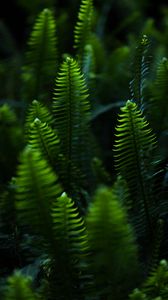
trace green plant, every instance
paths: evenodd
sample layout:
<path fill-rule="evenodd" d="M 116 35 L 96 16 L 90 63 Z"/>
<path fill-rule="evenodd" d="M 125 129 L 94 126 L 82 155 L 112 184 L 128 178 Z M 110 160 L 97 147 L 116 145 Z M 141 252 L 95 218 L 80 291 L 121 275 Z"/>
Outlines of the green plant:
<path fill-rule="evenodd" d="M 53 84 L 53 80 L 56 73 L 58 62 L 57 37 L 56 39 L 56 26 L 54 16 L 52 11 L 48 9 L 44 9 L 39 15 L 32 31 L 28 44 L 28 49 L 26 57 L 26 64 L 23 70 L 23 79 L 25 91 L 23 89 L 23 96 L 29 103 L 34 99 L 46 99 L 46 97 L 50 95 L 46 93 L 46 89 L 51 89 Z"/>
<path fill-rule="evenodd" d="M 166 259 L 168 258 L 167 225 L 168 206 L 167 201 L 168 190 L 167 169 L 168 162 L 167 93 L 167 59 L 162 57 L 167 52 L 166 27 L 163 34 L 149 18 L 145 22 L 145 3 L 137 4 L 126 1 L 115 3 L 121 14 L 122 21 L 112 20 L 119 23 L 117 29 L 111 28 L 110 34 L 104 29 L 109 23 L 112 2 L 108 1 L 94 5 L 92 0 L 82 0 L 74 31 L 72 30 L 73 12 L 65 10 L 63 6 L 70 4 L 51 1 L 37 1 L 33 4 L 18 0 L 29 11 L 28 23 L 33 22 L 35 10 L 38 15 L 29 38 L 26 54 L 13 49 L 9 61 L 0 60 L 0 85 L 6 87 L 0 89 L 0 165 L 1 169 L 0 196 L 0 297 L 4 300 L 80 300 L 164 300 L 168 298 L 167 285 L 168 271 Z M 15 58 L 17 62 L 23 60 L 21 67 L 7 79 L 7 70 Z M 165 9 L 162 25 L 166 23 L 167 13 Z M 10 99 L 9 95 L 17 95 L 16 99 Z M 73 1 L 72 6 L 76 7 L 77 1 Z M 4 30 L 0 23 L 0 34 Z M 49 7 L 44 10 L 44 2 Z M 129 16 L 125 9 L 128 5 Z M 129 92 L 130 81 L 131 101 Z M 142 37 L 137 39 L 137 33 Z M 18 89 L 18 82 L 22 83 Z"/>

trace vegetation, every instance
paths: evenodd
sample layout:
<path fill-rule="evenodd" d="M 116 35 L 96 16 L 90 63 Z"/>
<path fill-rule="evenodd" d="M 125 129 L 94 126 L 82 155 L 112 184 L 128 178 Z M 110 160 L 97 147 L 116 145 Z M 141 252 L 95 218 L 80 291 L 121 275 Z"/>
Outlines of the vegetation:
<path fill-rule="evenodd" d="M 0 23 L 0 34 L 4 43 L 0 47 L 0 234 L 0 299 L 6 300 L 168 300 L 168 236 L 167 231 L 168 217 L 168 63 L 166 58 L 168 51 L 168 8 L 163 5 L 158 7 L 160 14 L 151 17 L 150 1 L 119 1 L 115 5 L 113 1 L 106 0 L 102 3 L 86 0 L 65 2 L 65 7 L 54 0 L 30 1 L 18 0 L 17 4 L 26 14 L 27 25 L 23 29 L 25 35 L 30 31 L 26 47 L 23 38 L 21 47 L 5 23 Z M 120 14 L 119 20 L 115 16 L 111 27 L 109 23 L 112 9 Z"/>

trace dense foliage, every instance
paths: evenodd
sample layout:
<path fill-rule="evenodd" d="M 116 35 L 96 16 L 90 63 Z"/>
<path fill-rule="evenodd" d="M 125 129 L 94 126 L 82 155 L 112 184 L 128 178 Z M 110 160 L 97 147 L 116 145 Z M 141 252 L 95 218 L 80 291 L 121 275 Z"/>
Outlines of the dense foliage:
<path fill-rule="evenodd" d="M 5 23 L 0 22 L 0 34 L 3 42 L 0 47 L 0 218 L 0 299 L 5 300 L 90 300 L 168 300 L 168 174 L 168 60 L 168 8 L 163 5 L 156 19 L 151 17 L 150 1 L 120 1 L 116 2 L 107 0 L 102 3 L 86 0 L 65 2 L 65 6 L 54 0 L 41 1 L 37 0 L 30 1 L 18 0 L 17 5 L 26 13 L 26 36 L 29 28 L 29 35 L 27 44 L 19 45 Z M 112 9 L 116 15 L 110 25 Z M 117 21 L 117 11 L 120 16 Z"/>

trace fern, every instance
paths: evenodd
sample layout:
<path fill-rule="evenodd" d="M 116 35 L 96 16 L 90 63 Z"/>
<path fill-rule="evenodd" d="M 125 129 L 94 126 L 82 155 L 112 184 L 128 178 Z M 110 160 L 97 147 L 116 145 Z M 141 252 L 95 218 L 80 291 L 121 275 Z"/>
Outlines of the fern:
<path fill-rule="evenodd" d="M 143 287 L 143 290 L 148 296 L 153 298 L 158 297 L 159 297 L 160 295 L 161 299 L 166 300 L 168 297 L 168 268 L 167 261 L 163 260 L 162 260 L 159 265 L 157 269 L 148 277 Z"/>
<path fill-rule="evenodd" d="M 51 89 L 53 82 L 54 77 L 56 73 L 58 61 L 57 60 L 58 53 L 57 48 L 57 39 L 55 34 L 56 28 L 55 20 L 52 11 L 48 9 L 44 9 L 38 16 L 29 39 L 28 45 L 28 49 L 26 62 L 26 66 L 24 67 L 23 78 L 25 82 L 25 86 L 26 90 L 25 97 L 28 97 L 28 103 L 34 99 L 38 99 L 39 97 L 43 99 L 48 96 L 46 93 L 46 89 Z"/>
<path fill-rule="evenodd" d="M 38 118 L 36 118 L 30 127 L 29 134 L 29 144 L 31 145 L 32 149 L 36 150 L 42 153 L 43 154 L 45 159 L 47 159 L 51 166 L 55 167 L 57 159 L 60 154 L 60 148 L 59 146 L 60 142 L 55 132 L 46 123 L 42 123 Z"/>
<path fill-rule="evenodd" d="M 149 68 L 149 61 L 148 53 L 149 41 L 146 35 L 144 35 L 141 40 L 136 50 L 133 66 L 134 70 L 134 79 L 131 81 L 130 86 L 132 99 L 134 100 L 139 108 L 144 109 L 144 90 L 146 82 L 146 80 Z"/>
<path fill-rule="evenodd" d="M 138 110 L 137 105 L 131 101 L 127 101 L 126 105 L 121 109 L 119 124 L 116 129 L 116 139 L 114 147 L 114 155 L 116 168 L 118 172 L 127 182 L 132 202 L 132 212 L 137 223 L 137 230 L 139 227 L 139 231 L 142 235 L 143 229 L 146 233 L 149 231 L 151 236 L 153 230 L 152 225 L 152 215 L 154 208 L 154 202 L 151 198 L 150 183 L 149 179 L 150 169 L 150 162 L 149 157 L 156 146 L 156 139 L 150 128 L 148 123 L 143 116 L 140 110 Z"/>
<path fill-rule="evenodd" d="M 95 72 L 95 60 L 94 53 L 92 45 L 89 44 L 85 46 L 84 51 L 84 56 L 82 69 L 84 76 L 85 74 L 85 79 L 88 86 L 89 86 L 89 81 L 90 83 L 91 79 L 93 79 Z"/>
<path fill-rule="evenodd" d="M 138 289 L 136 289 L 130 294 L 129 299 L 132 300 L 154 300 L 154 299 L 150 299 L 152 298 L 149 299 L 146 295 L 147 294 L 145 294 L 141 291 Z M 160 300 L 158 299 L 156 299 L 156 300 Z"/>
<path fill-rule="evenodd" d="M 35 293 L 33 291 L 31 287 L 31 279 L 27 277 L 25 277 L 18 271 L 16 271 L 13 275 L 9 277 L 7 282 L 8 284 L 6 290 L 5 289 L 3 300 L 35 300 L 39 299 Z"/>
<path fill-rule="evenodd" d="M 90 172 L 91 165 L 91 161 L 89 147 L 91 147 L 90 134 L 89 122 L 90 114 L 90 104 L 88 98 L 88 93 L 85 82 L 80 70 L 76 61 L 71 58 L 67 58 L 63 63 L 60 69 L 59 75 L 56 81 L 56 86 L 54 95 L 53 108 L 53 112 L 55 120 L 55 127 L 58 133 L 61 145 L 61 152 L 64 156 L 67 164 L 66 168 L 64 172 L 65 180 L 67 186 L 67 190 L 71 191 L 73 183 L 78 182 L 79 178 L 85 175 L 87 171 Z"/>
<path fill-rule="evenodd" d="M 151 248 L 152 249 L 151 254 L 151 258 L 149 263 L 149 267 L 148 274 L 152 274 L 153 273 L 157 270 L 159 261 L 160 253 L 161 252 L 160 249 L 163 241 L 164 225 L 164 221 L 161 219 L 159 219 L 156 226 L 155 232 L 155 236 L 153 244 Z"/>
<path fill-rule="evenodd" d="M 141 289 L 142 290 L 136 289 L 135 289 L 128 299 L 133 300 L 166 300 L 168 296 L 168 269 L 167 262 L 164 260 L 162 260 L 159 265 L 157 269 L 147 278 Z"/>
<path fill-rule="evenodd" d="M 47 271 L 47 288 L 46 292 L 49 298 L 54 300 L 56 295 L 60 299 L 79 299 L 79 294 L 82 290 L 82 265 L 83 258 L 87 253 L 87 247 L 88 249 L 86 230 L 83 222 L 73 201 L 64 194 L 60 197 L 61 189 L 57 182 L 57 178 L 46 162 L 38 152 L 33 150 L 29 147 L 24 152 L 22 156 L 21 163 L 18 169 L 16 181 L 17 186 L 16 197 L 16 206 L 18 213 L 18 217 L 22 225 L 29 225 L 34 233 L 38 233 L 44 240 L 44 245 L 49 255 L 49 262 L 46 267 Z"/>
<path fill-rule="evenodd" d="M 21 162 L 18 168 L 16 182 L 17 187 L 16 192 L 16 208 L 18 212 L 18 217 L 21 224 L 25 225 L 29 225 L 34 232 L 38 233 L 50 244 L 51 248 L 54 247 L 53 239 L 52 226 L 51 209 L 53 202 L 60 194 L 62 190 L 60 186 L 57 181 L 57 177 L 48 165 L 47 161 L 43 159 L 39 152 L 35 151 L 28 147 L 23 153 L 21 158 Z"/>
<path fill-rule="evenodd" d="M 168 114 L 167 102 L 168 96 L 168 62 L 166 58 L 163 58 L 159 65 L 157 69 L 157 74 L 156 79 L 154 83 L 154 85 L 152 85 L 152 93 L 151 110 L 152 112 L 151 117 L 153 121 L 153 125 L 159 133 L 163 130 L 165 130 L 168 128 L 168 124 L 167 120 Z"/>
<path fill-rule="evenodd" d="M 93 20 L 93 0 L 82 0 L 78 16 L 78 20 L 76 26 L 75 25 L 74 38 L 74 48 L 78 49 L 77 50 L 79 60 L 81 63 L 83 59 L 84 49 L 87 44 L 89 44 L 91 36 L 91 32 Z"/>
<path fill-rule="evenodd" d="M 111 183 L 111 179 L 110 175 L 106 170 L 104 166 L 102 161 L 97 157 L 94 157 L 92 163 L 93 167 L 93 171 L 95 175 L 97 183 L 106 185 L 110 185 Z"/>
<path fill-rule="evenodd" d="M 86 45 L 84 49 L 83 58 L 82 71 L 85 77 L 86 83 L 88 87 L 90 94 L 90 98 L 91 98 L 90 102 L 91 106 L 91 110 L 93 110 L 94 109 L 96 105 L 95 101 L 96 87 L 96 83 L 95 78 L 96 80 L 96 73 L 95 75 L 96 70 L 96 66 L 95 55 L 94 50 L 91 44 L 87 45 Z"/>
<path fill-rule="evenodd" d="M 91 261 L 91 269 L 95 277 L 96 289 L 102 295 L 106 295 L 105 299 L 123 299 L 124 295 L 124 288 L 129 289 L 129 286 L 132 284 L 136 277 L 137 251 L 132 230 L 127 221 L 125 210 L 122 208 L 116 195 L 112 190 L 105 188 L 101 188 L 96 194 L 93 204 L 90 209 L 87 219 L 87 223 L 89 244 L 92 252 Z M 121 282 L 125 282 L 121 288 L 120 284 Z M 134 261 L 134 267 L 130 262 Z"/>
<path fill-rule="evenodd" d="M 45 123 L 46 122 L 50 127 L 53 123 L 53 119 L 52 116 L 49 111 L 47 107 L 36 100 L 33 100 L 31 105 L 29 107 L 26 119 L 25 129 L 26 127 L 27 131 L 29 127 L 33 122 L 36 118 L 37 118 L 41 120 L 41 122 Z"/>
<path fill-rule="evenodd" d="M 84 222 L 80 216 L 77 208 L 72 200 L 64 193 L 64 194 L 55 201 L 52 210 L 53 225 L 53 229 L 57 246 L 56 251 L 54 254 L 54 260 L 50 268 L 49 279 L 50 292 L 53 298 L 58 297 L 58 299 L 84 299 L 84 294 L 82 294 L 83 287 L 82 286 L 82 274 L 83 266 L 84 259 L 87 254 L 88 250 L 88 246 L 86 230 Z"/>
<path fill-rule="evenodd" d="M 120 200 L 121 205 L 125 207 L 125 209 L 127 209 L 128 214 L 131 208 L 131 205 L 132 201 L 131 203 L 130 195 L 127 183 L 121 176 L 118 176 L 116 181 L 115 182 L 113 186 L 114 190 L 114 193 L 116 193 L 116 195 Z"/>

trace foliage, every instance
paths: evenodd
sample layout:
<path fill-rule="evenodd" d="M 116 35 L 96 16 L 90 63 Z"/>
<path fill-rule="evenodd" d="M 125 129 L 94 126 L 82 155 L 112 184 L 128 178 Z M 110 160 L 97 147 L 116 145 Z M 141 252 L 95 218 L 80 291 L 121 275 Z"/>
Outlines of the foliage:
<path fill-rule="evenodd" d="M 9 300 L 18 300 L 16 299 L 25 300 L 34 300 L 38 299 L 35 293 L 32 291 L 31 286 L 31 279 L 25 277 L 18 272 L 15 272 L 15 274 L 8 278 L 8 285 L 4 294 L 4 299 Z"/>
<path fill-rule="evenodd" d="M 19 10 L 14 13 L 11 7 L 13 25 L 18 16 L 19 24 L 18 31 L 23 34 L 23 38 L 17 38 L 9 23 L 0 22 L 0 116 L 0 263 L 0 298 L 6 300 L 105 300 L 166 300 L 168 296 L 168 242 L 167 227 L 168 205 L 167 201 L 168 191 L 168 109 L 167 98 L 168 66 L 167 61 L 168 41 L 168 10 L 157 2 L 154 13 L 150 10 L 152 1 L 103 1 L 81 0 L 67 1 L 40 0 L 31 1 L 17 0 L 15 4 L 25 12 L 25 23 L 20 21 Z M 29 34 L 26 48 L 24 41 Z"/>
<path fill-rule="evenodd" d="M 90 154 L 88 151 L 88 147 L 92 147 L 90 137 L 89 125 L 90 111 L 90 103 L 88 97 L 88 92 L 85 81 L 76 61 L 68 57 L 63 63 L 60 68 L 59 75 L 56 80 L 56 84 L 53 101 L 53 113 L 55 120 L 54 126 L 58 132 L 58 137 L 60 138 L 61 148 L 61 153 L 65 156 L 66 164 L 64 171 L 65 188 L 68 193 L 74 189 L 74 184 L 76 185 L 75 189 L 79 190 L 78 183 L 79 179 L 88 175 L 88 169 L 90 172 L 91 164 Z"/>
<path fill-rule="evenodd" d="M 23 97 L 26 98 L 27 96 L 27 101 L 32 101 L 32 99 L 43 99 L 47 98 L 46 89 L 52 89 L 52 82 L 54 77 L 56 73 L 58 61 L 57 62 L 58 54 L 57 48 L 56 29 L 55 20 L 52 11 L 48 9 L 44 9 L 39 15 L 37 19 L 28 42 L 28 49 L 26 57 L 26 64 L 23 70 L 23 79 L 24 83 L 25 91 L 23 91 Z"/>
<path fill-rule="evenodd" d="M 152 215 L 154 212 L 154 203 L 150 188 L 148 183 L 153 184 L 149 181 L 150 167 L 150 162 L 149 158 L 155 146 L 156 142 L 155 136 L 152 133 L 147 121 L 144 118 L 140 110 L 138 110 L 137 105 L 131 101 L 127 101 L 125 107 L 121 108 L 122 113 L 118 116 L 120 117 L 116 135 L 117 138 L 115 143 L 114 154 L 117 169 L 119 173 L 127 182 L 132 202 L 131 209 L 134 219 L 136 215 L 136 221 L 135 226 L 139 227 L 141 236 L 144 232 L 149 231 L 149 236 L 153 235 L 152 230 L 153 226 L 152 221 Z"/>
<path fill-rule="evenodd" d="M 95 278 L 96 291 L 99 291 L 100 295 L 106 295 L 107 299 L 124 299 L 124 289 L 128 289 L 132 283 L 131 282 L 136 279 L 138 267 L 137 256 L 137 250 L 134 239 L 132 230 L 130 226 L 127 222 L 126 214 L 124 210 L 120 205 L 119 200 L 113 190 L 105 188 L 101 188 L 96 194 L 87 217 L 88 236 L 90 247 L 92 252 L 90 260 L 91 260 L 91 270 L 94 274 Z M 130 268 L 128 267 L 131 263 L 133 260 L 135 265 Z M 122 288 L 119 284 L 124 281 Z"/>

